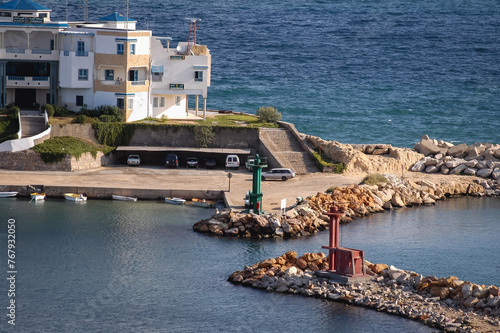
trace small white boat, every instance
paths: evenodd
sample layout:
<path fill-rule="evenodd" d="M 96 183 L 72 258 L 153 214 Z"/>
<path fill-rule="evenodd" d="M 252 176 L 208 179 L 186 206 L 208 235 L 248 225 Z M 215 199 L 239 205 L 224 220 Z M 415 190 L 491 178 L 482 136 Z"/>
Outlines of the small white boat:
<path fill-rule="evenodd" d="M 137 201 L 137 198 L 133 197 L 122 196 L 118 195 L 112 195 L 112 199 L 114 200 L 127 201 L 135 201 L 133 202 Z"/>
<path fill-rule="evenodd" d="M 0 192 L 0 198 L 11 197 L 13 197 L 17 195 L 19 193 L 17 192 Z"/>
<path fill-rule="evenodd" d="M 166 203 L 174 204 L 178 205 L 182 205 L 184 204 L 186 200 L 181 198 L 173 197 L 166 197 L 165 200 Z"/>
<path fill-rule="evenodd" d="M 40 193 L 34 192 L 36 193 L 31 193 L 30 195 L 32 200 L 38 201 L 40 200 L 44 200 L 46 195 L 45 193 Z"/>
<path fill-rule="evenodd" d="M 85 195 L 81 194 L 69 193 L 65 193 L 64 195 L 65 199 L 71 201 L 80 202 L 87 201 L 87 197 Z"/>
<path fill-rule="evenodd" d="M 192 201 L 193 205 L 196 206 L 207 208 L 211 208 L 216 206 L 214 205 L 217 204 L 213 201 L 209 201 L 209 200 L 193 198 Z"/>

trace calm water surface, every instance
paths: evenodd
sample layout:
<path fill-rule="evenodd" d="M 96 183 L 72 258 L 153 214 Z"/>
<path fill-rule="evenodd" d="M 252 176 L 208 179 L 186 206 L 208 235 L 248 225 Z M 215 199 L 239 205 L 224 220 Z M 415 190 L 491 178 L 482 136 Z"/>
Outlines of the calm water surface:
<path fill-rule="evenodd" d="M 91 201 L 81 204 L 52 199 L 42 203 L 29 203 L 27 199 L 0 200 L 1 226 L 0 248 L 6 249 L 7 218 L 15 218 L 17 230 L 17 328 L 22 332 L 57 332 L 70 331 L 93 332 L 219 332 L 223 331 L 250 332 L 273 332 L 278 328 L 292 332 L 316 331 L 321 332 L 350 332 L 354 330 L 365 332 L 432 332 L 429 328 L 418 323 L 368 310 L 314 299 L 288 295 L 273 294 L 229 284 L 226 279 L 233 271 L 266 258 L 278 256 L 292 249 L 300 253 L 318 251 L 329 241 L 325 232 L 306 238 L 290 240 L 249 240 L 216 238 L 192 232 L 190 228 L 194 222 L 209 215 L 211 211 L 199 208 L 174 206 L 155 202 L 137 202 Z M 491 254 L 500 252 L 498 237 L 493 236 L 500 234 L 500 200 L 467 198 L 442 202 L 437 206 L 379 214 L 342 227 L 342 245 L 364 249 L 368 260 L 387 263 L 426 274 L 441 276 L 453 275 L 479 283 L 500 285 L 500 263 L 498 257 Z M 7 303 L 7 285 L 4 281 L 0 286 L 0 302 Z M 474 218 L 480 211 L 483 217 L 480 221 Z M 3 320 L 0 327 L 7 328 L 7 322 Z"/>

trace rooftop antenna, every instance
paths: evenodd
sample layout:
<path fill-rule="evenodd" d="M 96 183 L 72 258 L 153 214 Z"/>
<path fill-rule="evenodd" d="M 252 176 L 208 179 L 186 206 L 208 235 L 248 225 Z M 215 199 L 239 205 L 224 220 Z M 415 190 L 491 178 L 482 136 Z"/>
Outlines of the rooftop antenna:
<path fill-rule="evenodd" d="M 187 45 L 186 50 L 186 54 L 188 54 L 190 50 L 190 46 L 191 40 L 193 41 L 193 45 L 196 45 L 196 33 L 198 26 L 198 25 L 201 20 L 202 19 L 192 18 L 186 18 L 186 20 L 189 20 L 189 33 Z"/>
<path fill-rule="evenodd" d="M 84 0 L 84 22 L 87 23 L 88 21 L 88 0 Z"/>
<path fill-rule="evenodd" d="M 68 0 L 66 0 L 66 22 L 68 22 Z"/>

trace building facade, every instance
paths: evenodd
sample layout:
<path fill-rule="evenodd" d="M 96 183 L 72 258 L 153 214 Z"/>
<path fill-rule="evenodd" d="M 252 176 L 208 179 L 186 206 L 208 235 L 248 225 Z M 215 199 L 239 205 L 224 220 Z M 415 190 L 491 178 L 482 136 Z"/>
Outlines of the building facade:
<path fill-rule="evenodd" d="M 207 89 L 210 85 L 211 54 L 207 46 L 196 44 L 196 38 L 189 37 L 187 42 L 182 42 L 175 48 L 170 48 L 170 38 L 153 36 L 151 30 L 137 30 L 135 21 L 116 13 L 101 18 L 94 22 L 52 22 L 50 18 L 51 10 L 30 0 L 14 0 L 0 5 L 0 108 L 14 102 L 22 109 L 28 109 L 48 103 L 64 106 L 73 111 L 79 111 L 83 107 L 90 109 L 103 105 L 115 105 L 123 110 L 124 119 L 129 122 L 149 117 L 158 117 L 182 118 L 188 115 L 188 96 L 195 96 L 197 111 L 201 95 L 203 103 L 203 110 L 206 111 Z M 197 21 L 190 25 L 196 34 Z"/>

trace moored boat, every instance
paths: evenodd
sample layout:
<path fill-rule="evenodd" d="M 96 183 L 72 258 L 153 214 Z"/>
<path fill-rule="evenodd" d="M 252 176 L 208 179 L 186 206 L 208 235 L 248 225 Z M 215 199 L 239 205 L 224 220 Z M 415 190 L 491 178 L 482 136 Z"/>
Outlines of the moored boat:
<path fill-rule="evenodd" d="M 122 196 L 118 195 L 112 195 L 112 199 L 114 200 L 127 201 L 135 201 L 133 202 L 137 201 L 137 198 L 133 197 Z"/>
<path fill-rule="evenodd" d="M 31 193 L 30 195 L 32 200 L 38 201 L 40 200 L 44 200 L 46 195 L 45 193 L 41 193 L 35 192 L 36 193 Z"/>
<path fill-rule="evenodd" d="M 17 195 L 19 193 L 17 192 L 0 192 L 0 198 L 11 197 L 13 197 Z"/>
<path fill-rule="evenodd" d="M 65 199 L 71 201 L 80 202 L 87 201 L 87 197 L 83 194 L 67 193 L 64 194 Z"/>
<path fill-rule="evenodd" d="M 166 203 L 174 204 L 178 205 L 182 205 L 184 204 L 186 200 L 181 198 L 173 197 L 166 197 L 165 200 Z"/>
<path fill-rule="evenodd" d="M 201 207 L 210 208 L 215 207 L 215 203 L 216 204 L 214 201 L 210 201 L 205 199 L 201 199 L 193 198 L 192 201 L 193 205 Z"/>

